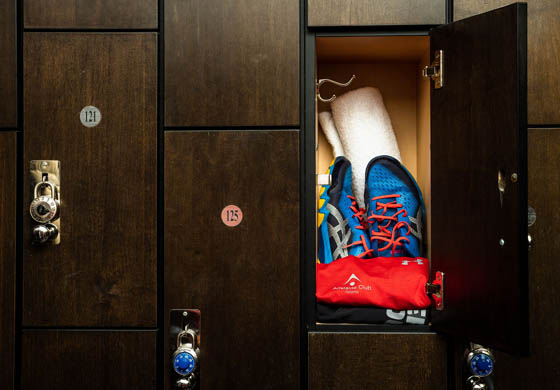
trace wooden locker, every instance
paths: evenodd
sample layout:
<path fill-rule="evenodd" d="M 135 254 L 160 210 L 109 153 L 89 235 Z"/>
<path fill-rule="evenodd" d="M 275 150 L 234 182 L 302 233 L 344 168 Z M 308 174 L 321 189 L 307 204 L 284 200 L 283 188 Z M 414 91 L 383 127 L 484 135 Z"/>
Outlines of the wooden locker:
<path fill-rule="evenodd" d="M 196 0 L 192 1 L 170 0 L 165 3 L 165 126 L 294 126 L 299 124 L 299 0 Z"/>
<path fill-rule="evenodd" d="M 434 25 L 446 23 L 446 0 L 328 0 L 308 0 L 308 26 L 356 26 L 379 25 Z"/>
<path fill-rule="evenodd" d="M 17 127 L 17 66 L 16 35 L 16 0 L 0 0 L 0 57 L 2 60 L 2 66 L 0 66 L 0 95 L 2 99 L 2 104 L 0 104 L 0 127 Z"/>
<path fill-rule="evenodd" d="M 24 27 L 29 28 L 85 28 L 126 29 L 154 29 L 158 27 L 158 0 L 99 0 L 95 1 L 89 0 L 25 0 L 23 4 L 24 10 Z"/>
<path fill-rule="evenodd" d="M 156 390 L 156 331 L 120 331 L 98 330 L 85 331 L 67 330 L 27 330 L 23 332 L 22 345 L 21 385 L 23 390 L 41 389 L 48 390 L 77 389 L 87 390 L 114 389 Z"/>
<path fill-rule="evenodd" d="M 527 271 L 528 263 L 527 226 L 527 150 L 526 89 L 526 7 L 523 3 L 509 6 L 431 30 L 431 49 L 444 51 L 445 83 L 441 89 L 432 88 L 430 97 L 431 113 L 431 263 L 432 270 L 445 272 L 445 294 L 446 306 L 443 311 L 434 311 L 432 321 L 434 330 L 510 352 L 526 352 L 528 337 Z"/>
<path fill-rule="evenodd" d="M 16 132 L 0 132 L 0 182 L 3 188 L 0 194 L 0 304 L 2 315 L 0 319 L 0 360 L 0 381 L 4 389 L 11 390 L 14 385 L 15 351 L 15 334 L 16 312 L 15 302 L 16 276 L 16 154 Z"/>
<path fill-rule="evenodd" d="M 557 48 L 560 37 L 560 3 L 556 0 L 527 0 L 528 8 L 528 123 L 532 125 L 560 124 L 560 75 L 558 71 L 560 67 L 560 55 Z M 454 0 L 454 19 L 458 20 L 502 6 L 510 4 L 511 0 Z"/>
<path fill-rule="evenodd" d="M 299 330 L 300 326 L 299 175 L 299 131 L 201 131 L 167 132 L 165 136 L 165 276 L 164 285 L 165 341 L 170 327 L 168 315 L 170 309 L 201 309 L 200 348 L 202 352 L 200 370 L 201 388 L 217 390 L 264 388 L 272 390 L 296 390 L 300 385 Z M 222 210 L 229 205 L 237 205 L 242 211 L 241 223 L 234 227 L 226 226 L 221 219 Z M 169 371 L 168 366 L 172 353 L 166 344 L 164 350 L 165 374 Z M 166 375 L 165 389 L 171 389 L 175 378 Z"/>
<path fill-rule="evenodd" d="M 380 89 L 393 124 L 403 163 L 416 178 L 423 193 L 427 211 L 428 232 L 426 241 L 432 272 L 441 271 L 446 273 L 445 310 L 433 312 L 432 321 L 433 329 L 443 333 L 466 337 L 477 342 L 510 351 L 525 350 L 527 342 L 527 213 L 527 190 L 525 70 L 526 47 L 525 34 L 526 6 L 514 5 L 433 29 L 429 33 L 429 42 L 421 36 L 404 36 L 400 37 L 346 33 L 316 34 L 315 42 L 317 78 L 332 78 L 343 82 L 355 73 L 358 79 L 348 89 L 371 85 Z M 421 69 L 432 61 L 435 51 L 444 51 L 444 86 L 436 89 L 431 81 L 421 78 Z M 323 173 L 329 158 L 321 159 L 321 142 L 319 140 L 317 174 Z M 504 194 L 500 198 L 499 175 L 506 181 Z M 324 96 L 331 96 L 331 90 L 323 88 Z M 484 63 L 476 61 L 477 55 L 486 58 Z M 317 110 L 326 109 L 321 102 Z M 316 149 L 314 143 L 307 150 Z M 317 209 L 313 203 L 307 207 Z"/>
<path fill-rule="evenodd" d="M 309 390 L 336 389 L 344 390 L 383 389 L 403 390 L 408 389 L 444 389 L 447 385 L 447 371 L 446 340 L 437 335 L 428 333 L 421 334 L 415 333 L 406 334 L 376 333 L 325 333 L 311 332 L 309 336 Z"/>
<path fill-rule="evenodd" d="M 155 33 L 44 33 L 26 32 L 25 36 L 24 89 L 25 96 L 24 193 L 23 326 L 85 326 L 89 327 L 156 326 L 157 276 L 156 257 L 157 117 L 157 38 Z M 60 160 L 61 167 L 61 245 L 32 246 L 31 241 L 31 220 L 28 210 L 32 195 L 29 185 L 29 161 L 40 159 Z M 80 114 L 83 108 L 90 105 L 98 108 L 102 119 L 96 127 L 86 127 L 81 123 Z"/>

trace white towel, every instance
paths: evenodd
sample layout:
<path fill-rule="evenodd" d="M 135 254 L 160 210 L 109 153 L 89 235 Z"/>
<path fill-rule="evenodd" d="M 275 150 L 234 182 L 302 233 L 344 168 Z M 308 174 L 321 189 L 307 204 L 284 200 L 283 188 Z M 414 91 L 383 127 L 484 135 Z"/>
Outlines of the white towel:
<path fill-rule="evenodd" d="M 335 126 L 332 115 L 330 111 L 324 111 L 319 114 L 319 120 L 322 130 L 331 146 L 333 150 L 333 155 L 335 158 L 339 156 L 344 156 L 344 152 L 343 147 L 340 140 L 339 135 Z"/>
<path fill-rule="evenodd" d="M 365 87 L 348 92 L 334 100 L 331 105 L 333 119 L 346 157 L 352 164 L 352 185 L 354 194 L 360 207 L 364 207 L 365 172 L 367 165 L 372 158 L 381 155 L 389 155 L 401 161 L 400 153 L 389 115 L 384 105 L 382 95 L 378 89 L 370 87 Z"/>

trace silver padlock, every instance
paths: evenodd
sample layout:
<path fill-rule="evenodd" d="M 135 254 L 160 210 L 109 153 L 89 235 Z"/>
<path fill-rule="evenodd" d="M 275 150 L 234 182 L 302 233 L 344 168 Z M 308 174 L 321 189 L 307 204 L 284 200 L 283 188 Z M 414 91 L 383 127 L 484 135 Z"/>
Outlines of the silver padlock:
<path fill-rule="evenodd" d="M 60 203 L 58 199 L 58 195 L 54 184 L 48 181 L 43 181 L 36 184 L 34 188 L 34 198 L 30 205 L 30 214 L 33 219 L 34 220 L 39 223 L 47 223 L 58 219 L 60 212 Z M 41 190 L 45 186 L 50 187 L 51 195 L 39 195 Z"/>
<path fill-rule="evenodd" d="M 32 233 L 33 239 L 33 244 L 43 244 L 49 241 L 54 240 L 58 237 L 58 230 L 57 226 L 51 223 L 43 224 L 36 225 L 33 229 Z"/>
<path fill-rule="evenodd" d="M 195 372 L 198 367 L 200 351 L 197 346 L 197 332 L 191 329 L 187 329 L 179 333 L 177 337 L 177 349 L 174 353 L 173 358 L 173 368 L 176 373 L 181 376 L 186 376 Z M 183 338 L 190 338 L 190 342 L 183 343 Z"/>

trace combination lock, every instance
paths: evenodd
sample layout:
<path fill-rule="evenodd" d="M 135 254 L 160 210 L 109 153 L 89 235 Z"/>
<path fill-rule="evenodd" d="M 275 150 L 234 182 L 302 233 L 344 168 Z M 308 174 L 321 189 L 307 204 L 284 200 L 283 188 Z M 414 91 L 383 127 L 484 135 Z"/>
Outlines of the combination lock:
<path fill-rule="evenodd" d="M 34 198 L 30 205 L 30 214 L 33 219 L 34 220 L 39 223 L 47 223 L 58 219 L 60 211 L 60 204 L 55 185 L 48 181 L 43 181 L 36 184 L 34 188 Z M 41 190 L 44 187 L 50 187 L 50 195 L 39 195 Z"/>
<path fill-rule="evenodd" d="M 176 373 L 181 376 L 186 376 L 195 372 L 198 365 L 200 352 L 197 346 L 197 335 L 195 331 L 190 329 L 179 332 L 177 339 L 177 349 L 173 356 L 173 368 Z M 182 340 L 190 338 L 186 343 Z"/>
<path fill-rule="evenodd" d="M 467 363 L 467 367 L 472 374 L 477 377 L 486 377 L 492 374 L 494 370 L 495 362 L 494 356 L 490 350 L 479 345 L 473 344 L 470 350 L 467 355 L 466 359 Z"/>

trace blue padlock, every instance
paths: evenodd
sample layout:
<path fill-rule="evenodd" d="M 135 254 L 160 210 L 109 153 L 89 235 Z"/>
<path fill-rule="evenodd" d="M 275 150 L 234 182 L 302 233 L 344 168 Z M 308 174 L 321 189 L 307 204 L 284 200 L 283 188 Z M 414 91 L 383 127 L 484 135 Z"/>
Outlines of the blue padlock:
<path fill-rule="evenodd" d="M 197 346 L 197 333 L 190 328 L 179 333 L 177 337 L 177 349 L 173 356 L 173 362 L 172 362 L 174 370 L 179 376 L 186 376 L 195 372 L 198 367 L 200 351 Z M 186 343 L 183 339 L 187 339 Z"/>

